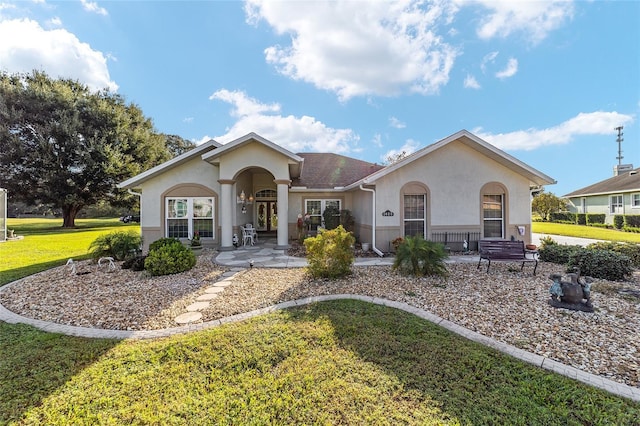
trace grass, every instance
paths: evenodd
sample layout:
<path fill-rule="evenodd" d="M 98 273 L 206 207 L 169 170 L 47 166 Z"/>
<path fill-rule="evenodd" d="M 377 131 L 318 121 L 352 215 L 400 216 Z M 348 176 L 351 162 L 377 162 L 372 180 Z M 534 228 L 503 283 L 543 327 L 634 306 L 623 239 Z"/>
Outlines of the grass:
<path fill-rule="evenodd" d="M 545 222 L 532 222 L 532 232 L 536 233 L 554 235 L 560 235 L 585 238 L 602 240 L 623 242 L 640 243 L 640 233 L 625 232 L 617 230 L 580 225 L 575 225 L 555 223 Z"/>
<path fill-rule="evenodd" d="M 0 422 L 26 424 L 326 424 L 512 424 L 533 425 L 634 424 L 640 416 L 640 405 L 538 368 L 462 338 L 406 312 L 362 302 L 345 300 L 320 303 L 275 313 L 205 331 L 153 341 L 131 341 L 91 340 L 45 333 L 26 326 L 0 324 Z"/>
<path fill-rule="evenodd" d="M 79 259 L 88 258 L 88 248 L 91 242 L 100 235 L 117 230 L 129 228 L 139 232 L 139 224 L 123 224 L 117 219 L 76 219 L 76 229 L 62 229 L 62 219 L 11 219 L 7 220 L 7 228 L 15 230 L 15 234 L 25 238 L 6 242 L 0 244 L 0 286 L 20 278 L 57 266 L 62 265 L 70 258 Z"/>
<path fill-rule="evenodd" d="M 619 424 L 638 424 L 640 405 L 522 362 L 462 338 L 405 312 L 356 301 L 334 301 L 288 310 L 202 332 L 151 341 L 122 341 L 80 338 L 43 332 L 25 325 L 0 324 L 0 424 L 455 424 Z M 11 219 L 8 225 L 25 239 L 0 244 L 0 285 L 76 257 L 85 256 L 90 242 L 102 233 L 137 225 L 123 225 L 115 219 L 78 221 L 78 229 L 63 230 L 59 221 Z"/>

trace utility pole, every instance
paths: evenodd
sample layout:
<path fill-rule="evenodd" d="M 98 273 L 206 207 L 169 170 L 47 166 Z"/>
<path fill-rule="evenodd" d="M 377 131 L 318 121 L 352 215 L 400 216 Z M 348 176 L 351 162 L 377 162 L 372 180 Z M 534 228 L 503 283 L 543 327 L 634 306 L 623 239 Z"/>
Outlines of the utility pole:
<path fill-rule="evenodd" d="M 623 126 L 619 126 L 613 129 L 617 130 L 618 134 L 616 140 L 618 144 L 618 156 L 616 157 L 618 160 L 618 165 L 621 165 L 622 163 L 623 156 L 622 155 L 621 143 L 623 142 L 623 131 L 622 133 Z"/>

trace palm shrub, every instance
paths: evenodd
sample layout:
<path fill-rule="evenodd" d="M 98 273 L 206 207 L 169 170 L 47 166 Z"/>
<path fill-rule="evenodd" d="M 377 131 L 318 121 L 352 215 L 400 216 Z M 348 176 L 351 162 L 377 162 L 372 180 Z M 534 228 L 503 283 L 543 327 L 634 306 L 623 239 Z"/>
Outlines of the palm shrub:
<path fill-rule="evenodd" d="M 355 242 L 355 238 L 340 225 L 336 228 L 331 230 L 319 230 L 317 237 L 309 237 L 304 240 L 304 245 L 307 253 L 308 269 L 311 275 L 316 278 L 337 278 L 345 276 L 351 272 L 351 266 L 354 261 L 354 254 L 352 248 Z"/>
<path fill-rule="evenodd" d="M 419 236 L 408 236 L 398 245 L 395 260 L 393 266 L 393 270 L 397 270 L 403 275 L 426 276 L 433 275 L 446 276 L 448 272 L 444 261 L 448 256 L 443 244 L 425 240 L 425 239 Z"/>
<path fill-rule="evenodd" d="M 142 243 L 142 237 L 137 233 L 130 231 L 117 231 L 101 235 L 90 244 L 89 249 L 93 258 L 98 259 L 102 257 L 112 257 L 117 260 L 124 260 L 135 256 L 139 250 Z"/>
<path fill-rule="evenodd" d="M 153 276 L 168 275 L 183 272 L 189 270 L 196 264 L 196 259 L 194 253 L 190 249 L 186 247 L 178 240 L 172 241 L 164 241 L 152 249 L 151 247 L 148 255 L 144 261 L 144 268 Z"/>

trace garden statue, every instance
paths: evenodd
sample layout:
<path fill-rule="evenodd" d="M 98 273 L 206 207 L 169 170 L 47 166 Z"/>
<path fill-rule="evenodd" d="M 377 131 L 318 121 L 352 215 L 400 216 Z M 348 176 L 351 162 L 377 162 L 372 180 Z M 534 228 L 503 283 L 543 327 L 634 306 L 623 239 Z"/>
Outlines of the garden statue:
<path fill-rule="evenodd" d="M 562 281 L 562 274 L 552 274 L 548 277 L 554 282 L 549 290 L 551 297 L 549 304 L 554 307 L 589 312 L 593 312 L 593 307 L 590 300 L 590 288 L 593 281 L 592 277 L 585 277 L 581 280 L 579 272 L 567 274 L 570 281 Z"/>

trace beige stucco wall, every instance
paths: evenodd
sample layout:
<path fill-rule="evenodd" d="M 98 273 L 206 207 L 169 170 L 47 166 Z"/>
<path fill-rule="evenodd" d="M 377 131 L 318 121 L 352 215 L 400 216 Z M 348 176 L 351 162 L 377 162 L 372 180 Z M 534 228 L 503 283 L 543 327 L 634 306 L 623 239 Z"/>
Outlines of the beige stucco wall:
<path fill-rule="evenodd" d="M 376 245 L 382 250 L 386 250 L 391 239 L 401 235 L 403 214 L 401 210 L 402 188 L 408 182 L 424 184 L 428 189 L 427 212 L 427 239 L 433 230 L 468 231 L 481 230 L 482 206 L 481 191 L 484 185 L 494 182 L 502 184 L 506 189 L 507 196 L 505 234 L 505 238 L 513 237 L 530 241 L 530 200 L 529 183 L 527 179 L 461 143 L 453 142 L 444 147 L 393 172 L 376 182 L 376 218 L 377 226 Z M 524 238 L 517 235 L 516 225 L 521 225 L 527 228 Z M 391 210 L 395 215 L 387 217 L 381 216 L 384 210 Z"/>
<path fill-rule="evenodd" d="M 220 158 L 220 179 L 235 179 L 240 172 L 248 168 L 255 167 L 263 168 L 272 174 L 274 179 L 289 179 L 289 171 L 287 162 L 282 154 L 258 142 L 250 142 L 240 148 L 224 153 Z"/>
<path fill-rule="evenodd" d="M 164 195 L 173 188 L 183 186 L 182 195 L 187 196 L 200 196 L 203 188 L 214 193 L 216 197 L 215 213 L 216 217 L 215 223 L 219 225 L 217 217 L 219 213 L 219 201 L 220 186 L 218 182 L 218 167 L 202 161 L 199 156 L 186 163 L 176 167 L 143 183 L 141 187 L 141 227 L 145 251 L 150 243 L 165 235 L 163 212 L 164 208 L 163 203 Z M 219 228 L 215 231 L 216 239 L 219 234 Z M 209 243 L 216 244 L 215 239 Z"/>

